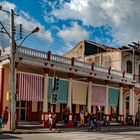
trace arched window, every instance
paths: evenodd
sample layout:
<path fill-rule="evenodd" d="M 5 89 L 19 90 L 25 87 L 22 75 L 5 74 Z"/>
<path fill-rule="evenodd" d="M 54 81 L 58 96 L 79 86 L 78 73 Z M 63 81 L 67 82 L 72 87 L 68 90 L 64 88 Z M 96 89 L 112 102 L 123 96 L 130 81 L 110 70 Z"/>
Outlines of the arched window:
<path fill-rule="evenodd" d="M 132 73 L 132 62 L 131 61 L 127 61 L 127 73 Z"/>

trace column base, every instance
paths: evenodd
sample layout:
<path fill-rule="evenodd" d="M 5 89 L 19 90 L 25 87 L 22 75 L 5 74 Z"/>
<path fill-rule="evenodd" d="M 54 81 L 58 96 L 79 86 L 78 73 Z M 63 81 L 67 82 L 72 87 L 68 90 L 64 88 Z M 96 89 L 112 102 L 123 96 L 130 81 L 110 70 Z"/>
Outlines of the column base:
<path fill-rule="evenodd" d="M 128 120 L 127 121 L 128 125 L 134 125 L 134 115 L 128 115 Z"/>
<path fill-rule="evenodd" d="M 118 115 L 118 122 L 122 125 L 124 125 L 124 115 Z"/>
<path fill-rule="evenodd" d="M 43 127 L 48 128 L 49 127 L 48 122 L 48 117 L 49 119 L 48 114 L 47 112 L 42 112 L 41 115 L 41 122 L 43 125 Z"/>
<path fill-rule="evenodd" d="M 73 123 L 72 114 L 69 114 L 69 120 L 67 126 L 68 127 L 73 127 L 74 126 Z"/>

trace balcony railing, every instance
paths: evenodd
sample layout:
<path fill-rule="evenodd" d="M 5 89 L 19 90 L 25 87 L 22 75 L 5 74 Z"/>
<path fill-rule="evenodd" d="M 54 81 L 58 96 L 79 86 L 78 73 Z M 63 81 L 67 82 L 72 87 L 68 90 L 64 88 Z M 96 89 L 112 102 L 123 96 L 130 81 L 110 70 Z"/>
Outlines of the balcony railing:
<path fill-rule="evenodd" d="M 90 73 L 98 73 L 98 75 L 104 76 L 117 79 L 119 81 L 124 80 L 126 82 L 132 83 L 134 82 L 133 75 L 131 74 L 125 73 L 125 75 L 123 75 L 123 72 L 111 69 L 105 67 L 94 65 L 93 67 L 92 64 L 91 64 L 81 61 L 73 59 L 71 59 L 61 56 L 55 54 L 51 54 L 51 52 L 46 52 L 33 49 L 29 48 L 21 47 L 17 50 L 17 54 L 19 55 L 26 56 L 34 58 L 39 58 L 44 60 L 47 61 L 47 60 L 52 62 L 53 63 L 61 64 L 66 65 L 70 67 L 72 67 L 79 70 L 79 69 Z M 1 55 L 4 55 L 8 53 L 10 53 L 9 48 L 7 48 L 6 52 L 5 52 Z"/>

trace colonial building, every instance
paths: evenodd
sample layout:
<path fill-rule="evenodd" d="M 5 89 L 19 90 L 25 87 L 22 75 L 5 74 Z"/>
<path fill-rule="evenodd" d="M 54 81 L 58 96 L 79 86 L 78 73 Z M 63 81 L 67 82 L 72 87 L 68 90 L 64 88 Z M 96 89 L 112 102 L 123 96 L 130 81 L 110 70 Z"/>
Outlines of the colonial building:
<path fill-rule="evenodd" d="M 135 59 L 135 70 L 132 66 L 132 58 L 133 54 L 125 49 L 121 50 L 120 49 L 112 48 L 89 41 L 82 41 L 74 48 L 63 56 L 53 54 L 49 51 L 45 52 L 33 49 L 21 47 L 16 53 L 16 90 L 17 88 L 16 97 L 16 121 L 40 121 L 44 126 L 47 124 L 48 116 L 48 112 L 52 109 L 57 115 L 58 120 L 63 120 L 63 112 L 67 105 L 70 109 L 69 122 L 72 122 L 73 116 L 77 115 L 78 118 L 81 109 L 88 109 L 89 113 L 96 115 L 97 119 L 102 121 L 103 116 L 107 116 L 108 122 L 116 122 L 127 123 L 128 116 L 134 116 L 139 109 L 140 100 L 139 97 L 139 82 L 134 74 L 139 75 L 139 58 L 136 54 Z M 10 113 L 10 101 L 7 97 L 9 90 L 9 81 L 10 76 L 9 69 L 10 61 L 9 57 L 10 49 L 6 47 L 5 51 L 1 51 L 0 87 L 0 113 L 1 115 L 7 105 Z M 57 91 L 57 103 L 52 105 L 53 80 L 56 75 L 59 79 L 59 87 Z M 10 115 L 8 119 L 7 125 L 10 120 Z M 135 72 L 133 73 L 133 69 Z"/>

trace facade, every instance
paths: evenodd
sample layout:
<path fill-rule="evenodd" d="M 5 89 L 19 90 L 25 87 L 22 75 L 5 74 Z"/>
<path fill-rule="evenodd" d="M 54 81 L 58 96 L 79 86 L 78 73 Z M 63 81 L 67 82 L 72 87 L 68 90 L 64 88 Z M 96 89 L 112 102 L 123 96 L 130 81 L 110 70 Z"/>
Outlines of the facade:
<path fill-rule="evenodd" d="M 89 113 L 91 113 L 96 116 L 98 120 L 102 121 L 105 115 L 110 123 L 114 122 L 127 123 L 128 121 L 128 116 L 134 116 L 140 107 L 139 92 L 139 83 L 135 77 L 134 73 L 130 73 L 132 66 L 127 62 L 131 60 L 132 54 L 128 52 L 124 52 L 117 49 L 110 48 L 106 46 L 101 46 L 101 48 L 99 44 L 94 43 L 94 49 L 90 50 L 86 50 L 86 45 L 85 41 L 82 41 L 72 50 L 63 56 L 53 55 L 50 51 L 46 52 L 41 51 L 22 47 L 17 50 L 16 57 L 16 87 L 17 91 L 16 96 L 16 115 L 15 122 L 24 121 L 40 121 L 45 126 L 47 125 L 48 115 L 52 108 L 57 115 L 58 122 L 63 119 L 63 112 L 66 107 L 70 107 L 69 121 L 69 125 L 72 125 L 73 116 L 76 115 L 79 119 L 79 114 L 81 109 L 87 109 Z M 1 52 L 0 87 L 0 104 L 1 116 L 4 111 L 6 107 L 10 108 L 10 101 L 7 96 L 9 92 L 9 63 L 10 65 L 9 56 L 9 47 L 4 51 L 6 52 Z M 57 92 L 57 103 L 52 105 L 51 102 L 53 80 L 56 75 L 59 79 L 59 88 Z M 90 42 L 91 47 L 94 42 Z M 10 115 L 7 120 L 10 121 Z M 96 52 L 92 54 L 92 50 Z M 138 69 L 136 68 L 136 72 L 138 73 Z M 135 58 L 138 59 L 137 55 Z M 122 60 L 123 58 L 128 58 Z M 136 65 L 138 65 L 138 61 Z"/>

